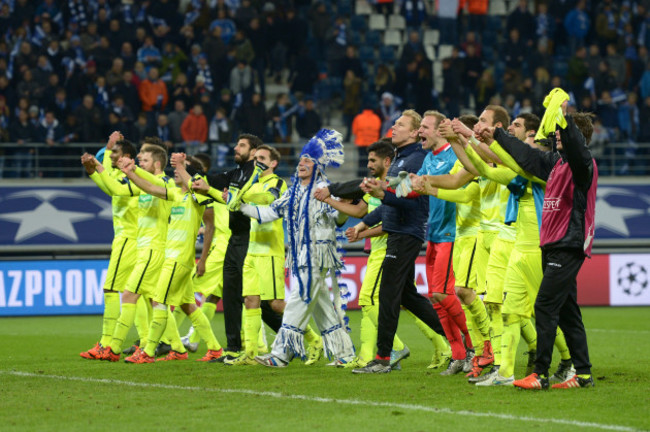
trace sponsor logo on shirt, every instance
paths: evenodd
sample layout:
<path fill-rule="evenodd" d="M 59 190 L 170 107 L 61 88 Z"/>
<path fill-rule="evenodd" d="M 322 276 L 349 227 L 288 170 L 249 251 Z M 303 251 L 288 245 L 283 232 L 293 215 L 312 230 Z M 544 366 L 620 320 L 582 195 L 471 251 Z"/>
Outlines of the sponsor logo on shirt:
<path fill-rule="evenodd" d="M 173 207 L 171 210 L 171 214 L 172 216 L 185 214 L 184 213 L 186 208 L 182 207 Z"/>
<path fill-rule="evenodd" d="M 559 197 L 544 197 L 543 211 L 559 211 L 560 209 L 560 204 L 561 198 Z"/>

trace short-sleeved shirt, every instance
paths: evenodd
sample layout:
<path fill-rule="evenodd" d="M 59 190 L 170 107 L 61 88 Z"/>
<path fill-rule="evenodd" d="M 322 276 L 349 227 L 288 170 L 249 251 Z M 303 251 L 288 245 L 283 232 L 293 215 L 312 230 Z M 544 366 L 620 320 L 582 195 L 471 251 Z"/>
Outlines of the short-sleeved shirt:
<path fill-rule="evenodd" d="M 196 254 L 195 244 L 198 231 L 206 205 L 210 203 L 211 199 L 188 192 L 183 192 L 180 188 L 174 187 L 172 188 L 167 188 L 167 198 L 171 203 L 171 209 L 167 234 L 167 241 L 165 251 L 165 259 L 171 259 L 189 268 L 193 268 Z"/>
<path fill-rule="evenodd" d="M 285 257 L 284 230 L 281 218 L 261 224 L 252 218 L 248 255 L 256 256 L 268 256 Z M 247 202 L 252 202 L 258 205 L 268 205 L 284 194 L 287 189 L 286 181 L 274 174 L 262 177 L 244 194 L 243 199 Z"/>

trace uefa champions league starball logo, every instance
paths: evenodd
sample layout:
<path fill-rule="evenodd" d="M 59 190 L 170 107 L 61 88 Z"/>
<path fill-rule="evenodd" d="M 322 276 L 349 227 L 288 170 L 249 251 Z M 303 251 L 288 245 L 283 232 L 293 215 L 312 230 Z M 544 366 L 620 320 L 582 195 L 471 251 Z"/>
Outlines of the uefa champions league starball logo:
<path fill-rule="evenodd" d="M 617 282 L 620 289 L 627 295 L 636 297 L 641 295 L 648 286 L 648 273 L 645 267 L 634 262 L 628 262 L 628 263 L 620 267 L 617 274 Z"/>

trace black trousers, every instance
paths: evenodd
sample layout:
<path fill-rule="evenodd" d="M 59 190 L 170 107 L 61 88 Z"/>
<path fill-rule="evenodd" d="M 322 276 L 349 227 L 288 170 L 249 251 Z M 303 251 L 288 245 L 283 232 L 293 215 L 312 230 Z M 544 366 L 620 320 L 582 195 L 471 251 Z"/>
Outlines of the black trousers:
<path fill-rule="evenodd" d="M 388 236 L 386 256 L 382 265 L 382 278 L 379 295 L 379 302 L 377 352 L 378 356 L 386 357 L 390 356 L 394 338 L 398 324 L 400 309 L 401 305 L 418 317 L 436 332 L 444 336 L 444 332 L 439 319 L 430 301 L 418 293 L 414 283 L 415 277 L 415 261 L 419 254 L 422 244 L 422 240 L 406 234 L 389 234 Z"/>
<path fill-rule="evenodd" d="M 242 289 L 243 264 L 248 251 L 249 237 L 248 233 L 245 235 L 232 235 L 229 240 L 224 260 L 223 275 L 223 302 L 225 329 L 227 342 L 227 351 L 232 351 L 236 352 L 241 350 L 241 331 L 242 309 L 243 304 Z"/>
<path fill-rule="evenodd" d="M 550 366 L 555 338 L 558 325 L 563 330 L 572 359 L 577 374 L 590 374 L 591 370 L 586 335 L 579 306 L 577 302 L 577 275 L 585 259 L 582 249 L 551 249 L 542 252 L 543 277 L 535 304 L 537 339 L 537 355 L 535 363 L 535 373 L 548 376 L 548 370 Z"/>

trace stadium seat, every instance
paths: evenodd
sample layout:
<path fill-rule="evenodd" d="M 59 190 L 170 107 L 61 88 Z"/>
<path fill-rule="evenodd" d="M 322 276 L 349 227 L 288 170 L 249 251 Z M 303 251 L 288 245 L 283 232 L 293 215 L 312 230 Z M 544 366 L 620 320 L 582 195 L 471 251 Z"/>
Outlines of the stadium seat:
<path fill-rule="evenodd" d="M 451 57 L 453 50 L 453 45 L 443 45 L 445 44 L 438 46 L 438 58 L 440 59 L 444 59 L 448 57 Z"/>
<path fill-rule="evenodd" d="M 351 17 L 350 22 L 350 26 L 353 31 L 364 33 L 367 31 L 368 26 L 367 19 L 365 16 L 355 15 Z"/>
<path fill-rule="evenodd" d="M 395 61 L 396 57 L 396 51 L 394 47 L 392 46 L 387 45 L 380 48 L 380 58 L 382 62 L 387 63 L 392 63 Z"/>
<path fill-rule="evenodd" d="M 565 78 L 568 72 L 568 64 L 567 62 L 562 60 L 556 59 L 553 63 L 553 74 L 562 77 L 560 78 Z"/>
<path fill-rule="evenodd" d="M 406 28 L 406 22 L 405 18 L 401 15 L 390 15 L 388 21 L 388 29 L 405 30 Z"/>
<path fill-rule="evenodd" d="M 428 59 L 432 61 L 436 60 L 437 56 L 436 57 L 435 47 L 432 45 L 424 45 L 425 52 Z"/>
<path fill-rule="evenodd" d="M 355 5 L 355 13 L 358 15 L 368 15 L 372 14 L 372 9 L 370 5 L 367 0 L 356 0 Z"/>
<path fill-rule="evenodd" d="M 432 67 L 433 75 L 434 79 L 438 77 L 442 77 L 442 61 L 440 60 L 436 60 L 432 62 Z"/>
<path fill-rule="evenodd" d="M 386 30 L 386 19 L 384 15 L 380 14 L 372 14 L 369 18 L 369 29 L 372 30 L 378 30 L 382 31 Z"/>
<path fill-rule="evenodd" d="M 372 46 L 364 45 L 360 47 L 359 52 L 359 59 L 363 62 L 372 62 L 376 61 L 376 57 L 374 48 Z"/>
<path fill-rule="evenodd" d="M 360 33 L 356 31 L 351 30 L 348 37 L 348 43 L 353 45 L 359 48 L 362 44 L 362 39 Z"/>
<path fill-rule="evenodd" d="M 366 44 L 374 47 L 377 48 L 382 44 L 381 34 L 379 32 L 375 31 L 369 31 L 366 33 L 365 42 Z"/>
<path fill-rule="evenodd" d="M 353 15 L 352 12 L 352 5 L 349 0 L 339 0 L 337 3 L 337 11 L 338 15 L 346 16 L 350 16 Z"/>
<path fill-rule="evenodd" d="M 402 40 L 402 36 L 400 31 L 398 30 L 387 30 L 384 35 L 384 45 L 386 45 L 401 46 L 403 41 Z"/>
<path fill-rule="evenodd" d="M 423 41 L 423 45 L 427 46 L 428 45 L 432 45 L 436 46 L 439 44 L 440 38 L 440 34 L 439 30 L 431 29 L 429 29 L 424 32 Z"/>
<path fill-rule="evenodd" d="M 501 0 L 492 0 L 489 4 L 488 13 L 489 15 L 496 16 L 503 16 L 507 15 L 507 7 L 505 1 Z"/>

